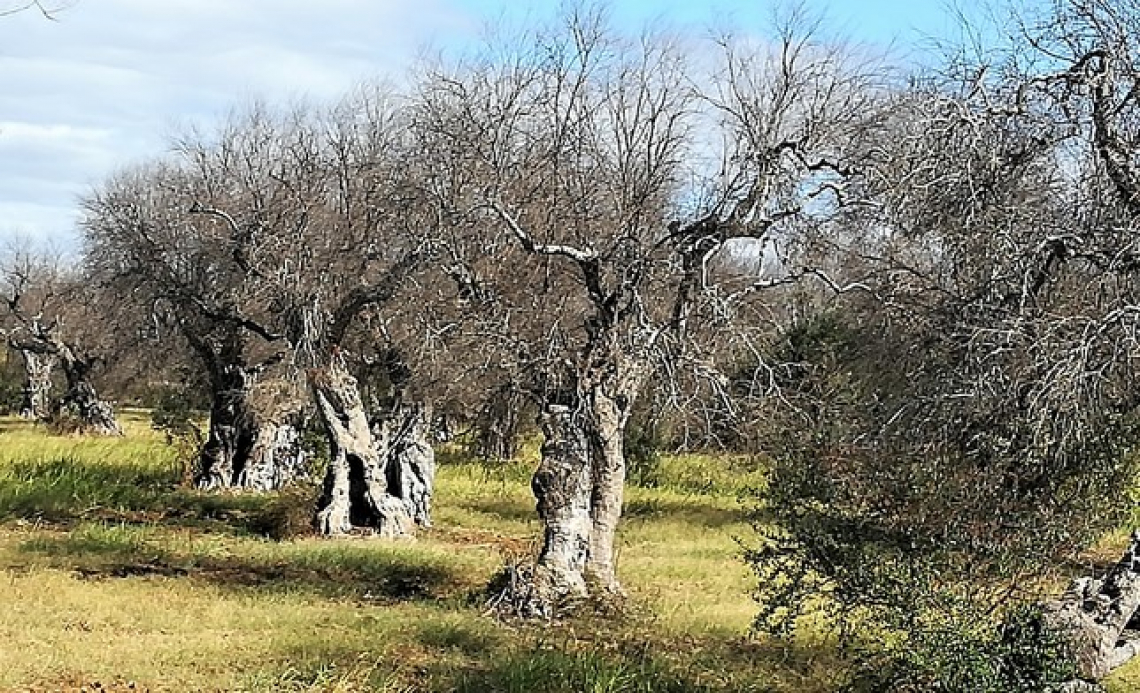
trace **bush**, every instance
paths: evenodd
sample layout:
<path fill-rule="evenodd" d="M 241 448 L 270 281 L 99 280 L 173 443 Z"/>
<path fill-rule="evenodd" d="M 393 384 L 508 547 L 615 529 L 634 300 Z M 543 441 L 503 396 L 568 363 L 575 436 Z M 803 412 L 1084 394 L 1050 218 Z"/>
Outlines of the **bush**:
<path fill-rule="evenodd" d="M 852 661 L 852 690 L 1037 691 L 1064 672 L 1062 653 L 1025 608 L 1027 576 L 1039 575 L 1083 548 L 1121 520 L 1135 466 L 1128 451 L 1137 434 L 1133 415 L 1098 402 L 1074 410 L 1039 410 L 1055 393 L 1016 370 L 1024 363 L 1008 348 L 1000 377 L 991 370 L 997 357 L 975 358 L 976 341 L 966 341 L 936 320 L 922 326 L 851 313 L 826 315 L 791 332 L 777 357 L 785 362 L 782 405 L 769 413 L 781 435 L 773 441 L 773 464 L 767 486 L 758 493 L 760 542 L 746 557 L 760 577 L 758 629 L 775 634 L 792 635 L 804 622 L 832 624 Z M 1014 385 L 992 386 L 993 378 L 1008 378 Z"/>
<path fill-rule="evenodd" d="M 185 485 L 190 483 L 205 440 L 204 435 L 199 423 L 203 414 L 195 407 L 196 402 L 192 392 L 184 388 L 165 388 L 159 395 L 151 411 L 151 425 L 153 429 L 164 433 L 167 444 L 176 448 L 175 456 L 180 468 L 180 478 Z"/>

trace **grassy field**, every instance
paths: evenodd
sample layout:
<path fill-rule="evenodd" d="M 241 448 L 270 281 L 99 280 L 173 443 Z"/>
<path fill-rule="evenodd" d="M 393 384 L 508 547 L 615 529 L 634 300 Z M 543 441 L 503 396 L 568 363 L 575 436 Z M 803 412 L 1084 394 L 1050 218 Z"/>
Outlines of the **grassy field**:
<path fill-rule="evenodd" d="M 292 496 L 198 493 L 181 488 L 177 451 L 149 428 L 143 412 L 126 413 L 127 438 L 113 440 L 54 436 L 17 419 L 0 417 L 0 691 L 467 691 L 631 693 L 710 691 L 825 691 L 835 689 L 833 658 L 822 641 L 779 646 L 746 635 L 754 610 L 751 575 L 741 561 L 738 540 L 752 537 L 741 492 L 760 478 L 741 461 L 703 457 L 664 458 L 653 476 L 655 487 L 630 487 L 620 549 L 620 573 L 634 605 L 622 618 L 584 617 L 556 624 L 505 623 L 487 615 L 483 588 L 503 562 L 533 553 L 538 527 L 528 486 L 529 464 L 490 467 L 447 455 L 439 473 L 434 527 L 413 541 L 387 542 L 371 539 L 267 538 L 300 499 Z M 1140 666 L 1128 666 L 1109 682 L 1113 692 L 1140 690 Z"/>
<path fill-rule="evenodd" d="M 621 540 L 620 570 L 635 607 L 618 622 L 599 617 L 554 624 L 503 623 L 487 615 L 482 588 L 505 560 L 531 553 L 538 530 L 525 464 L 494 468 L 451 458 L 440 469 L 434 528 L 411 542 L 306 538 L 276 541 L 262 535 L 292 499 L 238 494 L 201 494 L 180 488 L 177 455 L 137 412 L 124 416 L 129 436 L 117 441 L 53 436 L 14 418 L 0 419 L 0 690 L 305 691 L 630 691 L 825 690 L 828 682 L 819 652 L 773 648 L 745 637 L 754 610 L 749 573 L 740 560 L 737 540 L 751 534 L 738 493 L 755 476 L 724 461 L 701 458 L 666 459 L 657 473 L 658 488 L 631 488 Z"/>

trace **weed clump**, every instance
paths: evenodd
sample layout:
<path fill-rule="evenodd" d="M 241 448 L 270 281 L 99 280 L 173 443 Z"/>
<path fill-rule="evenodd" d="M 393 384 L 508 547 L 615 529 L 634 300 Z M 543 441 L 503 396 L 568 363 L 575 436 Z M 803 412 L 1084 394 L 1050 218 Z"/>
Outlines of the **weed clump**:
<path fill-rule="evenodd" d="M 248 523 L 250 530 L 255 533 L 279 541 L 286 540 L 314 533 L 313 519 L 315 515 L 320 489 L 314 485 L 295 484 L 278 491 L 270 500 L 252 513 Z"/>

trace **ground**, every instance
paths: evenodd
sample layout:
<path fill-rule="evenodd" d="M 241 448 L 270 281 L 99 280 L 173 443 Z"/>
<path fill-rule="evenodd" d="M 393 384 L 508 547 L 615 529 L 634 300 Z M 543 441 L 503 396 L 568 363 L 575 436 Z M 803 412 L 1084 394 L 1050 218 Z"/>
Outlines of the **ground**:
<path fill-rule="evenodd" d="M 618 568 L 633 605 L 620 620 L 600 615 L 552 624 L 505 623 L 488 615 L 483 588 L 504 563 L 531 555 L 539 529 L 528 487 L 528 463 L 484 466 L 455 454 L 442 454 L 434 527 L 413 541 L 274 539 L 298 521 L 290 508 L 306 503 L 304 491 L 280 496 L 194 493 L 178 485 L 184 474 L 178 449 L 150 430 L 145 412 L 127 412 L 125 439 L 56 436 L 15 418 L 0 418 L 0 691 L 484 691 L 553 692 L 826 691 L 834 687 L 825 642 L 777 646 L 747 635 L 754 612 L 751 575 L 740 559 L 740 542 L 751 540 L 746 489 L 763 478 L 746 460 L 704 457 L 665 458 L 629 489 Z M 1114 691 L 1135 690 L 1139 669 L 1116 676 Z"/>
<path fill-rule="evenodd" d="M 539 529 L 529 491 L 527 463 L 488 467 L 452 454 L 441 464 L 434 528 L 410 542 L 268 538 L 295 497 L 203 494 L 179 488 L 178 449 L 150 430 L 144 412 L 126 415 L 127 436 L 121 440 L 54 436 L 14 417 L 0 421 L 0 690 L 142 690 L 353 691 L 357 690 L 652 691 L 823 689 L 809 655 L 774 650 L 745 637 L 754 610 L 749 573 L 739 558 L 739 543 L 752 533 L 739 494 L 751 477 L 746 468 L 707 458 L 667 459 L 657 471 L 658 488 L 631 488 L 618 561 L 634 608 L 617 623 L 601 616 L 552 625 L 504 623 L 488 615 L 482 589 L 503 563 L 532 553 Z"/>

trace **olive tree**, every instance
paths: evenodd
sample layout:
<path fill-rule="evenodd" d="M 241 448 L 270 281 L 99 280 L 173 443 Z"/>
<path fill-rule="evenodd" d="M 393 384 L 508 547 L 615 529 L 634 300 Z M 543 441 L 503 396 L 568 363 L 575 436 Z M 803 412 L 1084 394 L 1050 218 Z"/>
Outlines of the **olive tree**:
<path fill-rule="evenodd" d="M 188 151 L 176 162 L 142 165 L 114 176 L 84 200 L 85 262 L 99 280 L 122 295 L 135 296 L 171 340 L 183 340 L 208 374 L 211 397 L 209 431 L 195 474 L 195 484 L 203 488 L 244 487 L 256 489 L 275 488 L 293 479 L 302 461 L 295 423 L 302 397 L 293 394 L 279 372 L 269 379 L 263 376 L 284 359 L 283 338 L 266 327 L 248 259 L 255 239 L 243 235 L 224 219 L 199 211 L 220 191 L 236 194 L 224 174 L 243 167 L 252 178 L 251 143 L 243 138 L 242 128 L 234 126 L 225 136 L 229 160 L 190 157 Z"/>
<path fill-rule="evenodd" d="M 709 261 L 728 244 L 743 241 L 754 249 L 811 223 L 812 204 L 838 204 L 846 175 L 842 143 L 858 132 L 874 98 L 861 63 L 792 30 L 778 35 L 774 45 L 723 40 L 714 79 L 702 79 L 676 39 L 660 33 L 631 38 L 610 30 L 601 11 L 585 8 L 569 12 L 558 25 L 531 32 L 472 60 L 430 70 L 417 97 L 416 128 L 435 175 L 428 187 L 451 228 L 453 260 L 450 273 L 476 320 L 484 349 L 496 349 L 538 405 L 543 458 L 531 482 L 545 534 L 536 565 L 519 573 L 503 603 L 525 614 L 549 615 L 566 599 L 620 594 L 615 548 L 626 474 L 624 439 L 632 408 L 659 358 L 695 360 L 692 317 L 708 297 L 727 298 L 708 274 Z M 765 288 L 769 278 L 754 278 L 742 295 Z M 706 159 L 709 145 L 721 148 L 713 167 Z"/>
<path fill-rule="evenodd" d="M 25 378 L 20 412 L 25 417 L 64 424 L 64 419 L 81 430 L 107 435 L 122 435 L 110 404 L 100 399 L 92 383 L 92 371 L 101 360 L 96 342 L 107 335 L 93 309 L 97 298 L 92 287 L 71 268 L 65 268 L 56 258 L 26 250 L 14 250 L 7 255 L 2 268 L 8 327 L 5 331 L 9 347 L 19 352 L 25 365 Z M 61 397 L 52 397 L 52 372 L 58 364 L 66 377 L 66 387 Z"/>

